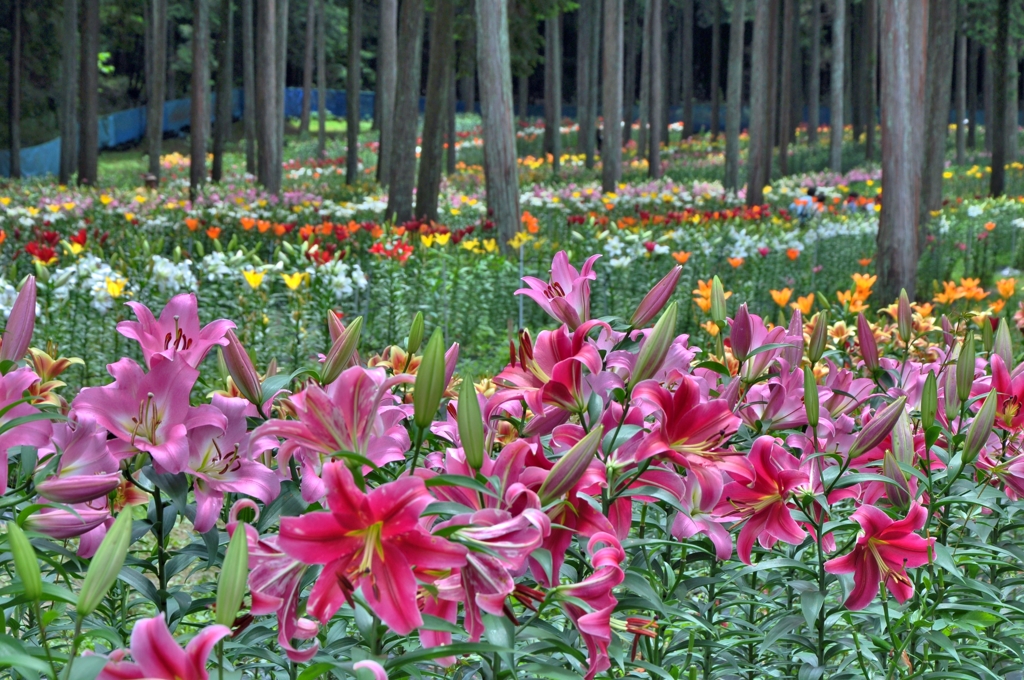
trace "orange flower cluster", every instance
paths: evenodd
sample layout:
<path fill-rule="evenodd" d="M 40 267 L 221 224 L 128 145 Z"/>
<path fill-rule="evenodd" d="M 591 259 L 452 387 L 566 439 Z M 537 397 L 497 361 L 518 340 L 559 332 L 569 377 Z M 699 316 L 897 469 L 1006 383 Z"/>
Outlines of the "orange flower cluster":
<path fill-rule="evenodd" d="M 944 289 L 933 298 L 935 302 L 948 305 L 962 299 L 972 301 L 980 301 L 986 298 L 990 294 L 980 287 L 980 279 L 976 278 L 961 278 L 959 285 L 952 281 L 946 281 L 942 283 Z"/>
<path fill-rule="evenodd" d="M 694 296 L 693 300 L 704 313 L 710 312 L 711 306 L 712 285 L 713 279 L 710 278 L 706 281 L 697 280 L 698 289 L 692 291 Z M 727 299 L 732 296 L 732 291 L 725 291 L 725 298 Z"/>
<path fill-rule="evenodd" d="M 854 282 L 854 287 L 845 291 L 841 291 L 837 293 L 837 298 L 841 305 L 846 306 L 851 313 L 858 313 L 868 309 L 866 302 L 872 293 L 872 288 L 877 280 L 877 276 L 857 273 L 850 275 Z"/>

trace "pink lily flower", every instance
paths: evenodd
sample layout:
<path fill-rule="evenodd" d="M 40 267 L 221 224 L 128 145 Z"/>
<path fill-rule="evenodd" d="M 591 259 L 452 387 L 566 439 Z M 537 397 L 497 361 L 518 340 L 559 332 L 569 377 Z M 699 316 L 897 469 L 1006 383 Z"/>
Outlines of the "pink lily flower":
<path fill-rule="evenodd" d="M 68 504 L 83 503 L 105 496 L 120 485 L 119 462 L 109 451 L 107 445 L 107 432 L 93 421 L 87 419 L 75 423 L 69 422 L 55 428 L 52 444 L 40 450 L 40 457 L 44 466 L 53 455 L 60 455 L 56 473 L 36 485 L 37 492 L 51 502 Z"/>
<path fill-rule="evenodd" d="M 1012 431 L 1019 430 L 1024 424 L 1024 379 L 1024 373 L 1014 371 L 1016 375 L 1011 374 L 1002 358 L 996 354 L 992 354 L 990 359 L 991 367 L 991 387 L 998 392 L 997 415 L 994 425 L 1004 430 Z"/>
<path fill-rule="evenodd" d="M 444 570 L 463 566 L 466 562 L 466 548 L 425 532 L 420 522 L 420 514 L 433 501 L 422 479 L 412 476 L 403 477 L 365 493 L 357 487 L 352 473 L 343 462 L 325 463 L 323 473 L 330 511 L 282 518 L 279 542 L 285 553 L 305 563 L 326 565 L 309 598 L 309 610 L 325 624 L 359 586 L 368 605 L 395 632 L 404 636 L 422 624 L 422 617 L 416 605 L 417 574 L 427 577 L 426 570 Z"/>
<path fill-rule="evenodd" d="M 179 357 L 190 366 L 197 367 L 206 355 L 216 345 L 227 345 L 226 332 L 236 327 L 232 321 L 221 319 L 201 327 L 198 312 L 198 301 L 194 293 L 176 295 L 167 302 L 158 321 L 146 306 L 138 302 L 126 303 L 134 312 L 139 321 L 122 321 L 116 327 L 123 336 L 139 341 L 146 364 L 152 367 L 154 355 L 171 359 Z"/>
<path fill-rule="evenodd" d="M 866 378 L 854 378 L 853 373 L 846 369 L 839 370 L 832 361 L 828 360 L 829 370 L 825 381 L 824 390 L 819 390 L 820 398 L 820 405 L 822 412 L 828 411 L 833 419 L 851 412 L 873 393 L 874 387 L 873 380 Z"/>
<path fill-rule="evenodd" d="M 689 512 L 676 514 L 671 529 L 672 536 L 679 540 L 691 538 L 701 532 L 710 539 L 719 560 L 727 560 L 732 556 L 733 546 L 731 535 L 721 524 L 736 519 L 732 517 L 724 517 L 715 513 L 715 509 L 719 502 L 724 486 L 721 473 L 714 469 L 694 468 L 683 478 L 684 492 L 679 503 Z"/>
<path fill-rule="evenodd" d="M 601 255 L 593 255 L 584 264 L 581 271 L 570 265 L 566 251 L 560 251 L 553 259 L 549 282 L 545 282 L 532 276 L 523 277 L 523 282 L 529 287 L 516 290 L 515 295 L 525 295 L 531 298 L 546 312 L 556 320 L 567 325 L 571 332 L 590 319 L 590 281 L 596 280 L 596 274 L 593 270 L 593 264 Z"/>
<path fill-rule="evenodd" d="M 192 414 L 189 404 L 189 394 L 200 372 L 185 362 L 154 356 L 150 372 L 145 374 L 141 367 L 131 359 L 124 358 L 108 366 L 108 372 L 116 379 L 111 385 L 83 389 L 73 401 L 72 406 L 75 412 L 93 419 L 119 439 L 120 443 L 110 445 L 112 453 L 120 458 L 130 457 L 139 450 L 151 454 L 157 473 L 177 473 L 185 470 L 188 460 L 187 422 Z M 191 422 L 193 426 L 201 425 L 204 413 L 199 413 L 200 422 Z"/>
<path fill-rule="evenodd" d="M 0 426 L 21 417 L 41 413 L 36 407 L 26 403 L 15 404 L 24 398 L 24 393 L 40 378 L 29 368 L 20 368 L 0 377 Z M 49 442 L 53 424 L 47 420 L 37 420 L 14 426 L 0 435 L 0 493 L 6 493 L 8 474 L 8 450 L 17 446 L 29 446 L 41 448 Z"/>
<path fill-rule="evenodd" d="M 197 505 L 194 527 L 197 532 L 205 533 L 214 526 L 223 506 L 225 493 L 231 492 L 245 494 L 259 499 L 267 505 L 280 493 L 280 479 L 274 471 L 252 459 L 249 453 L 250 445 L 245 414 L 250 405 L 247 400 L 214 394 L 211 405 L 201 408 L 219 411 L 226 423 L 225 428 L 211 421 L 188 430 L 189 458 L 187 472 L 195 478 L 194 491 Z M 256 447 L 266 449 L 276 445 L 276 439 Z"/>
<path fill-rule="evenodd" d="M 789 505 L 796 490 L 809 484 L 808 474 L 799 468 L 798 460 L 776 442 L 772 436 L 762 436 L 755 441 L 747 459 L 748 467 L 745 473 L 729 472 L 735 480 L 724 487 L 717 513 L 740 516 L 743 525 L 737 540 L 737 554 L 745 564 L 751 564 L 750 558 L 755 538 L 767 550 L 780 540 L 792 544 L 800 544 L 807 534 L 792 516 Z"/>
<path fill-rule="evenodd" d="M 99 674 L 97 680 L 208 680 L 209 675 L 206 669 L 207 660 L 216 643 L 232 633 L 223 625 L 209 625 L 191 639 L 183 650 L 175 640 L 167 627 L 163 613 L 153 618 L 138 621 L 132 630 L 130 650 L 133 662 L 123 661 L 125 650 L 117 650 L 109 655 L 110 661 Z"/>
<path fill-rule="evenodd" d="M 934 538 L 925 539 L 915 533 L 924 526 L 927 516 L 926 510 L 914 501 L 904 519 L 895 521 L 881 510 L 869 505 L 862 505 L 851 517 L 861 525 L 862 531 L 852 552 L 846 555 L 827 561 L 823 567 L 832 574 L 854 573 L 854 585 L 844 605 L 851 610 L 859 610 L 868 606 L 878 593 L 878 583 L 884 584 L 900 603 L 906 602 L 914 593 L 913 583 L 906 573 L 906 568 L 916 568 L 929 563 Z"/>

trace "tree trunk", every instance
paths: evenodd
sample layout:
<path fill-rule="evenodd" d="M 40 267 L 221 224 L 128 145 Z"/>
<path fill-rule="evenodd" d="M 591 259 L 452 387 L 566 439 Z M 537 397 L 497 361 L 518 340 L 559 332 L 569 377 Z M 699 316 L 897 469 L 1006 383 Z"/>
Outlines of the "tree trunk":
<path fill-rule="evenodd" d="M 327 94 L 326 59 L 325 0 L 317 0 L 317 28 L 316 41 L 317 65 L 318 115 L 319 124 L 318 131 L 317 156 L 321 158 L 325 157 L 327 112 L 326 102 Z"/>
<path fill-rule="evenodd" d="M 230 141 L 232 121 L 233 50 L 233 31 L 232 0 L 222 0 L 221 32 L 219 46 L 216 109 L 216 126 L 214 131 L 212 180 L 219 183 L 223 176 L 224 158 L 226 151 L 226 144 Z M 309 0 L 311 4 L 315 1 Z"/>
<path fill-rule="evenodd" d="M 359 146 L 361 71 L 362 23 L 363 0 L 350 0 L 348 36 L 349 41 L 348 48 L 347 94 L 346 105 L 347 135 L 346 168 L 346 183 L 350 185 L 356 184 L 359 176 Z M 432 51 L 435 46 L 431 43 Z"/>
<path fill-rule="evenodd" d="M 681 60 L 682 55 L 681 46 L 681 33 L 678 13 L 670 3 L 662 3 L 662 11 L 666 18 L 662 22 L 668 35 L 664 43 L 668 52 L 665 63 L 665 69 L 667 73 L 667 88 L 665 100 L 668 105 L 673 107 L 681 105 L 681 79 L 682 75 Z"/>
<path fill-rule="evenodd" d="M 280 193 L 281 183 L 280 161 L 277 156 L 278 150 L 277 142 L 278 118 L 277 112 L 276 25 L 276 0 L 256 0 L 255 69 L 261 74 L 255 83 L 255 112 L 256 136 L 258 144 L 257 173 L 258 180 L 269 193 L 274 194 Z"/>
<path fill-rule="evenodd" d="M 924 0 L 907 0 L 903 2 L 883 2 L 881 24 L 883 32 L 881 44 L 882 172 L 884 193 L 879 222 L 876 263 L 879 280 L 878 302 L 883 303 L 895 299 L 902 290 L 915 291 L 916 273 L 918 261 L 918 232 L 917 225 L 921 178 L 921 157 L 923 138 L 921 122 L 925 104 L 925 65 L 928 3 Z"/>
<path fill-rule="evenodd" d="M 450 61 L 451 65 L 449 79 L 448 106 L 446 116 L 445 151 L 445 171 L 448 176 L 454 175 L 456 171 L 457 157 L 456 109 L 458 101 L 456 83 L 457 78 L 456 63 L 456 52 L 453 46 L 453 52 Z"/>
<path fill-rule="evenodd" d="M 847 22 L 847 67 L 849 71 L 847 78 L 848 86 L 846 91 L 848 103 L 852 103 L 852 108 L 849 108 L 854 144 L 858 144 L 863 133 L 864 100 L 863 95 L 863 67 L 866 45 L 863 39 L 863 4 L 849 4 Z"/>
<path fill-rule="evenodd" d="M 993 109 L 994 87 L 994 54 L 991 46 L 986 45 L 984 49 L 983 82 L 985 137 L 984 137 L 986 152 L 992 152 L 993 127 L 995 116 Z"/>
<path fill-rule="evenodd" d="M 978 79 L 980 44 L 976 41 L 968 39 L 967 95 L 968 117 L 969 121 L 967 133 L 967 146 L 974 151 L 977 147 L 978 90 Z"/>
<path fill-rule="evenodd" d="M 748 150 L 746 202 L 748 206 L 763 204 L 763 189 L 768 180 L 766 169 L 765 156 L 770 159 L 772 146 L 769 125 L 769 108 L 770 50 L 775 46 L 770 43 L 769 34 L 771 19 L 771 2 L 759 0 L 755 4 L 755 15 L 751 53 L 749 148 Z"/>
<path fill-rule="evenodd" d="M 845 0 L 845 18 L 844 63 L 843 96 L 844 105 L 843 110 L 843 116 L 844 126 L 852 122 L 853 116 L 853 92 L 852 84 L 853 80 L 852 57 L 854 53 L 852 37 L 852 28 L 854 24 L 851 16 L 852 12 L 852 0 Z"/>
<path fill-rule="evenodd" d="M 398 40 L 403 47 L 398 56 L 395 106 L 394 110 L 393 141 L 388 152 L 390 156 L 389 198 L 386 216 L 401 224 L 413 217 L 413 191 L 415 179 L 417 130 L 419 119 L 419 103 L 422 67 L 421 59 L 424 24 L 424 0 L 403 0 L 399 11 Z"/>
<path fill-rule="evenodd" d="M 639 116 L 640 122 L 638 136 L 637 157 L 648 157 L 650 126 L 651 80 L 652 29 L 654 21 L 652 15 L 652 0 L 646 0 L 643 18 L 641 48 Z"/>
<path fill-rule="evenodd" d="M 475 85 L 476 80 L 475 73 L 475 22 L 470 22 L 469 29 L 458 54 L 458 69 L 460 76 L 459 87 L 465 113 L 469 114 L 474 113 L 476 100 Z"/>
<path fill-rule="evenodd" d="M 651 8 L 651 15 L 656 21 L 652 22 L 651 39 L 650 82 L 652 82 L 650 104 L 650 150 L 648 159 L 649 167 L 649 176 L 654 179 L 661 178 L 663 174 L 660 151 L 662 141 L 665 91 L 664 86 L 664 53 L 662 42 L 664 33 L 662 28 L 664 24 L 660 21 L 663 11 L 662 0 L 648 0 Z"/>
<path fill-rule="evenodd" d="M 798 26 L 795 22 L 797 0 L 784 0 L 781 76 L 779 114 L 779 166 L 781 175 L 788 175 L 788 149 L 792 133 L 793 123 L 791 118 L 792 110 L 793 84 L 793 67 L 794 51 L 798 42 Z"/>
<path fill-rule="evenodd" d="M 956 108 L 957 112 L 956 129 L 956 164 L 960 166 L 966 164 L 966 131 L 967 103 L 967 38 L 961 21 L 961 26 L 957 33 L 956 58 Z"/>
<path fill-rule="evenodd" d="M 316 0 L 307 0 L 307 10 L 305 30 L 305 38 L 303 68 L 303 86 L 302 103 L 300 119 L 300 134 L 303 138 L 308 135 L 311 112 L 311 102 L 313 82 L 316 12 Z"/>
<path fill-rule="evenodd" d="M 1009 61 L 1011 35 L 1008 31 L 1010 0 L 998 0 L 998 8 L 996 18 L 996 28 L 995 50 L 988 50 L 993 55 L 991 72 L 993 89 L 991 125 L 986 128 L 986 137 L 992 137 L 992 151 L 990 185 L 990 196 L 995 197 L 1002 195 L 1005 189 L 1005 165 L 1007 161 L 1007 115 L 1010 66 Z M 990 119 L 985 118 L 988 125 Z"/>
<path fill-rule="evenodd" d="M 952 79 L 954 42 L 957 9 L 955 0 L 931 0 L 928 19 L 928 39 L 926 64 L 924 134 L 924 151 L 919 225 L 928 224 L 931 211 L 940 210 L 942 205 L 942 187 Z"/>
<path fill-rule="evenodd" d="M 637 11 L 639 0 L 622 0 L 624 17 L 625 62 L 623 108 L 622 118 L 625 123 L 623 131 L 624 138 L 623 143 L 628 143 L 632 138 L 632 126 L 634 119 L 634 109 L 637 98 L 637 60 L 639 55 L 638 44 L 640 37 L 637 25 L 638 21 Z M 602 101 L 602 111 L 608 110 Z"/>
<path fill-rule="evenodd" d="M 451 105 L 451 87 L 455 45 L 454 36 L 455 0 L 436 0 L 431 25 L 427 88 L 421 148 L 421 155 L 416 194 L 416 217 L 433 221 L 438 220 L 438 198 L 442 173 L 445 130 Z"/>
<path fill-rule="evenodd" d="M 845 27 L 846 0 L 834 0 L 834 8 L 832 35 L 832 53 L 830 89 L 830 169 L 836 173 L 842 173 L 842 157 L 844 98 L 843 88 L 844 84 L 845 50 L 846 25 Z"/>
<path fill-rule="evenodd" d="M 167 0 L 147 0 L 150 6 L 149 11 L 150 24 L 148 31 L 150 38 L 149 44 L 151 52 L 147 74 L 147 97 L 146 130 L 148 158 L 148 173 L 159 181 L 161 172 L 160 157 L 162 150 L 163 126 L 163 113 L 165 97 L 167 58 Z"/>
<path fill-rule="evenodd" d="M 562 62 L 561 15 L 557 14 L 545 21 L 545 109 L 547 116 L 545 123 L 545 146 L 552 155 L 552 175 L 557 177 L 560 170 L 561 140 L 560 128 L 562 116 Z"/>
<path fill-rule="evenodd" d="M 279 166 L 283 160 L 284 152 L 285 133 L 287 126 L 287 122 L 285 109 L 286 105 L 287 71 L 287 46 L 289 15 L 289 0 L 277 0 L 276 25 L 277 35 L 275 44 L 276 50 L 277 96 L 277 110 L 278 120 L 276 132 L 277 153 L 276 157 Z M 277 171 L 280 175 L 280 167 Z"/>
<path fill-rule="evenodd" d="M 821 79 L 821 5 L 820 0 L 811 0 L 811 21 L 808 109 L 808 143 L 811 147 L 817 144 L 820 121 Z"/>
<path fill-rule="evenodd" d="M 867 128 L 866 133 L 865 154 L 866 160 L 870 161 L 874 160 L 878 78 L 878 12 L 876 0 L 864 0 L 865 27 L 868 56 L 866 63 L 867 69 L 865 102 L 866 118 L 865 123 Z"/>
<path fill-rule="evenodd" d="M 602 187 L 605 192 L 614 192 L 621 177 L 622 149 L 622 129 L 615 113 L 622 111 L 623 83 L 623 0 L 604 0 L 603 23 L 603 71 L 602 109 L 605 113 L 602 140 Z"/>
<path fill-rule="evenodd" d="M 1018 113 L 1019 109 L 1018 102 L 1018 81 L 1019 77 L 1017 51 L 1017 42 L 1011 35 L 1011 41 L 1008 47 L 1007 66 L 1006 133 L 1006 163 L 1012 163 L 1017 160 L 1018 152 Z"/>
<path fill-rule="evenodd" d="M 743 58 L 745 30 L 745 0 L 734 0 L 730 24 L 729 59 L 727 69 L 726 158 L 725 185 L 726 189 L 735 190 L 739 188 L 739 134 L 741 125 L 743 77 Z"/>
<path fill-rule="evenodd" d="M 242 71 L 244 96 L 243 107 L 243 124 L 245 140 L 246 166 L 246 172 L 251 175 L 257 175 L 256 126 L 256 103 L 255 58 L 253 0 L 241 0 L 242 46 Z"/>
<path fill-rule="evenodd" d="M 99 0 L 83 0 L 83 20 L 80 63 L 81 69 L 80 83 L 81 123 L 79 154 L 78 181 L 80 185 L 96 186 L 98 176 L 98 56 L 100 21 L 99 12 Z"/>
<path fill-rule="evenodd" d="M 577 118 L 579 126 L 577 141 L 577 152 L 584 155 L 587 168 L 593 168 L 596 136 L 596 103 L 591 96 L 591 82 L 593 78 L 592 72 L 598 68 L 596 51 L 598 46 L 594 33 L 594 28 L 598 21 L 597 9 L 595 0 L 580 0 L 580 4 L 577 22 L 578 30 L 577 73 Z"/>
<path fill-rule="evenodd" d="M 61 66 L 60 123 L 61 144 L 58 182 L 62 185 L 68 185 L 77 163 L 78 118 L 77 113 L 78 77 L 78 0 L 63 0 L 63 10 L 61 43 Z"/>
<path fill-rule="evenodd" d="M 778 120 L 779 79 L 778 75 L 780 39 L 779 41 L 779 32 L 781 0 L 770 0 L 770 20 L 768 36 L 769 42 L 769 52 L 767 64 L 768 70 L 768 100 L 767 111 L 768 121 L 766 130 L 767 138 L 767 150 L 763 157 L 765 182 L 770 185 L 772 174 L 773 150 L 775 145 Z"/>
<path fill-rule="evenodd" d="M 209 118 L 208 106 L 209 102 L 209 27 L 208 0 L 193 0 L 192 58 L 190 131 L 191 143 L 190 180 L 190 199 L 195 202 L 201 187 L 206 180 L 207 122 Z"/>
<path fill-rule="evenodd" d="M 504 250 L 508 241 L 520 230 L 519 195 L 515 140 L 512 116 L 512 94 L 507 3 L 502 0 L 476 0 L 477 44 L 477 58 L 485 151 L 484 157 L 488 211 L 496 226 L 500 245 Z M 611 110 L 620 111 L 618 105 Z"/>
<path fill-rule="evenodd" d="M 380 131 L 378 153 L 377 179 L 384 187 L 390 183 L 391 159 L 390 148 L 392 144 L 395 119 L 394 111 L 396 98 L 397 68 L 398 51 L 397 43 L 398 0 L 380 0 L 380 19 L 377 62 L 379 84 L 378 89 L 379 107 L 378 111 Z"/>
<path fill-rule="evenodd" d="M 721 0 L 712 0 L 713 5 L 712 14 L 713 18 L 712 29 L 712 57 L 710 83 L 711 117 L 711 132 L 712 140 L 717 140 L 720 127 L 720 99 L 721 89 L 720 85 L 721 55 Z"/>
<path fill-rule="evenodd" d="M 17 179 L 21 177 L 20 157 L 21 143 L 20 121 L 21 113 L 22 28 L 22 13 L 21 0 L 11 0 L 11 22 L 10 26 L 11 40 L 11 47 L 9 69 L 9 120 L 10 154 L 9 177 Z"/>
<path fill-rule="evenodd" d="M 687 138 L 697 131 L 693 116 L 694 84 L 694 0 L 682 0 L 682 22 L 681 26 L 682 34 L 681 46 L 682 52 L 682 115 L 684 123 L 683 137 Z"/>

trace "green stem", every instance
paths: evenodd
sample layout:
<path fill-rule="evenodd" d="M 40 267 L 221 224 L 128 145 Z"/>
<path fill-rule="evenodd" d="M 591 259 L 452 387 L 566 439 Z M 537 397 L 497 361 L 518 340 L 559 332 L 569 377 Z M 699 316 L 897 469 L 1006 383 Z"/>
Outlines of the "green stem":
<path fill-rule="evenodd" d="M 71 676 L 71 672 L 72 666 L 77 655 L 83 619 L 81 616 L 77 616 L 74 631 L 69 658 L 65 670 L 64 680 L 69 680 Z"/>

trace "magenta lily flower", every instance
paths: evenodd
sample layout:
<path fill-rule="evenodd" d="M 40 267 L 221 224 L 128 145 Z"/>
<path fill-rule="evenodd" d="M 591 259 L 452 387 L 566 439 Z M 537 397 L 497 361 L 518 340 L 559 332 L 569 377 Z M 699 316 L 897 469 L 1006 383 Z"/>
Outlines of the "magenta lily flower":
<path fill-rule="evenodd" d="M 56 473 L 36 485 L 37 492 L 51 502 L 68 504 L 83 503 L 105 496 L 120 485 L 119 462 L 109 451 L 107 445 L 107 432 L 93 421 L 87 419 L 76 423 L 65 423 L 55 429 L 51 446 L 39 451 L 45 465 L 49 455 L 61 455 Z"/>
<path fill-rule="evenodd" d="M 309 598 L 309 610 L 325 624 L 359 586 L 368 605 L 394 632 L 404 635 L 423 624 L 417 604 L 417 573 L 426 577 L 426 570 L 448 570 L 466 565 L 466 548 L 425 532 L 420 522 L 420 514 L 433 501 L 422 479 L 408 475 L 365 493 L 358 488 L 351 472 L 343 462 L 325 463 L 323 473 L 330 511 L 282 518 L 279 542 L 285 553 L 305 563 L 326 565 Z"/>
<path fill-rule="evenodd" d="M 601 255 L 592 255 L 579 271 L 569 263 L 566 251 L 560 251 L 553 259 L 549 282 L 545 282 L 532 276 L 523 277 L 523 282 L 529 287 L 516 290 L 515 295 L 525 295 L 531 298 L 546 312 L 556 320 L 567 325 L 570 330 L 574 330 L 582 324 L 590 319 L 590 281 L 596 280 L 596 274 L 593 270 L 593 264 Z"/>
<path fill-rule="evenodd" d="M 152 367 L 153 356 L 161 356 L 170 359 L 179 357 L 190 366 L 197 367 L 206 355 L 214 346 L 227 344 L 226 333 L 236 327 L 232 321 L 221 319 L 202 327 L 198 316 L 198 302 L 194 293 L 176 295 L 168 301 L 157 320 L 147 306 L 137 302 L 126 303 L 134 312 L 139 321 L 122 321 L 116 327 L 123 336 L 139 341 L 146 364 Z"/>
<path fill-rule="evenodd" d="M 862 505 L 851 517 L 861 525 L 862 531 L 852 552 L 846 555 L 827 561 L 823 567 L 832 574 L 854 573 L 854 587 L 844 604 L 851 610 L 859 610 L 868 606 L 878 593 L 879 583 L 883 584 L 900 603 L 906 602 L 914 593 L 913 583 L 906 573 L 906 568 L 917 568 L 928 563 L 935 538 L 923 538 L 915 533 L 924 526 L 927 516 L 926 509 L 914 502 L 903 520 L 894 521 L 882 510 L 869 505 Z"/>
<path fill-rule="evenodd" d="M 746 473 L 729 472 L 735 480 L 724 487 L 717 513 L 739 516 L 744 524 L 737 539 L 737 554 L 746 565 L 751 563 L 751 553 L 755 539 L 768 550 L 779 540 L 792 544 L 800 544 L 807 534 L 791 515 L 790 506 L 793 494 L 801 487 L 810 484 L 807 473 L 799 469 L 798 460 L 776 442 L 773 437 L 764 436 L 755 440 L 747 460 L 749 466 Z"/>
<path fill-rule="evenodd" d="M 151 454 L 155 469 L 161 473 L 177 473 L 185 470 L 189 451 L 186 422 L 190 420 L 189 394 L 200 372 L 183 361 L 176 361 L 160 357 L 153 357 L 152 369 L 147 375 L 134 360 L 124 358 L 108 366 L 108 372 L 116 379 L 111 385 L 83 389 L 74 400 L 72 406 L 75 412 L 93 419 L 119 439 L 119 443 L 111 445 L 112 453 L 121 458 L 129 457 L 139 450 Z M 204 414 L 199 412 L 200 421 L 189 423 L 195 426 L 203 424 Z M 213 422 L 224 419 L 221 414 Z"/>
<path fill-rule="evenodd" d="M 34 329 L 36 310 L 37 291 L 35 277 L 30 275 L 26 280 L 13 305 L 0 344 L 0 361 L 18 361 L 27 353 Z"/>
<path fill-rule="evenodd" d="M 26 403 L 15 404 L 24 398 L 24 393 L 40 378 L 29 368 L 20 368 L 0 377 L 0 428 L 15 419 L 40 413 L 36 407 Z M 49 443 L 52 427 L 49 420 L 37 420 L 17 425 L 0 434 L 0 493 L 6 493 L 8 474 L 8 450 L 17 446 L 29 446 L 40 448 Z"/>
<path fill-rule="evenodd" d="M 684 492 L 679 502 L 687 512 L 681 512 L 676 515 L 671 528 L 672 536 L 680 540 L 687 539 L 701 533 L 707 535 L 715 549 L 718 560 L 727 560 L 732 556 L 733 546 L 731 535 L 721 524 L 736 518 L 716 514 L 715 509 L 719 502 L 724 486 L 721 473 L 716 469 L 694 468 L 683 478 Z"/>
<path fill-rule="evenodd" d="M 195 478 L 194 491 L 197 505 L 194 529 L 204 534 L 214 526 L 223 506 L 225 493 L 241 493 L 257 498 L 267 505 L 280 493 L 280 479 L 274 471 L 254 460 L 249 454 L 250 446 L 245 415 L 250 403 L 246 400 L 214 394 L 211 405 L 199 408 L 218 411 L 227 425 L 223 427 L 212 422 L 217 417 L 214 413 L 207 423 L 189 429 L 189 458 L 187 472 Z M 276 446 L 276 439 L 255 447 L 264 450 Z"/>
<path fill-rule="evenodd" d="M 208 680 L 209 675 L 206 669 L 207 660 L 216 643 L 232 633 L 224 625 L 211 625 L 206 627 L 190 640 L 183 650 L 167 628 L 163 613 L 153 618 L 138 621 L 132 630 L 130 650 L 133 662 L 123 661 L 125 650 L 114 651 L 109 657 L 110 661 L 99 674 L 97 680 Z"/>

